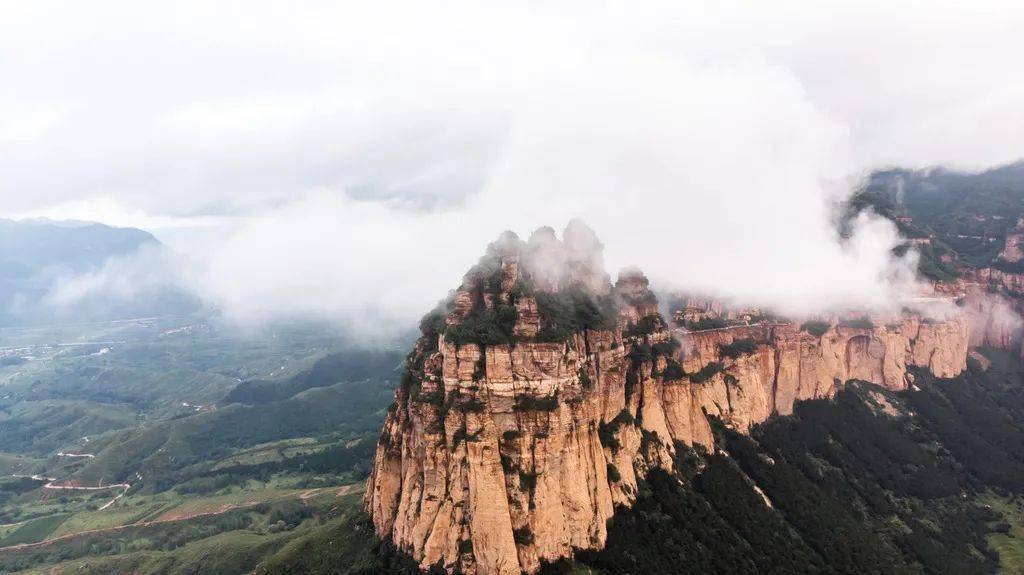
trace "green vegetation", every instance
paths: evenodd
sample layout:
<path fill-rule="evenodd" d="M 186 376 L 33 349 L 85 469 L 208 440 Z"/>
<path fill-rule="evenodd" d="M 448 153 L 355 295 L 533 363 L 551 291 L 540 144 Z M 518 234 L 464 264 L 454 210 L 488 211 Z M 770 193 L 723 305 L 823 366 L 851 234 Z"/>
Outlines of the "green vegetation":
<path fill-rule="evenodd" d="M 269 386 L 287 383 L 289 379 L 333 351 L 340 351 L 337 335 L 318 327 L 281 327 L 264 334 L 237 334 L 220 331 L 199 318 L 171 318 L 165 319 L 4 330 L 0 335 L 0 346 L 23 347 L 33 359 L 17 366 L 0 366 L 0 379 L 5 383 L 0 405 L 0 451 L 42 457 L 59 450 L 93 452 L 92 444 L 86 448 L 84 438 L 96 439 L 110 432 L 189 416 L 210 410 L 242 382 L 257 379 Z M 350 363 L 361 363 L 355 351 Z"/>
<path fill-rule="evenodd" d="M 501 241 L 490 244 L 487 253 L 466 276 L 464 285 L 471 285 L 472 307 L 470 313 L 455 325 L 445 326 L 442 311 L 436 310 L 427 315 L 421 322 L 421 331 L 432 339 L 435 334 L 443 333 L 446 340 L 459 346 L 472 343 L 483 346 L 509 344 L 515 343 L 514 327 L 518 317 L 516 306 L 517 298 L 530 294 L 529 286 L 521 282 L 511 288 L 508 299 L 503 294 L 504 271 L 501 266 L 501 253 L 503 249 Z"/>
<path fill-rule="evenodd" d="M 838 326 L 844 327 L 869 330 L 875 327 L 872 321 L 867 317 L 862 317 L 860 318 L 856 318 L 840 320 Z"/>
<path fill-rule="evenodd" d="M 674 573 L 680 564 L 700 573 L 966 573 L 1018 572 L 1024 565 L 1024 402 L 1019 388 L 1024 377 L 1020 363 L 1004 352 L 983 350 L 993 363 L 987 372 L 975 361 L 963 375 L 949 380 L 936 379 L 923 370 L 914 371 L 917 389 L 896 395 L 868 383 L 850 382 L 834 399 L 798 402 L 793 416 L 775 418 L 755 428 L 749 436 L 737 434 L 714 420 L 715 441 L 724 450 L 713 454 L 677 443 L 676 467 L 671 475 L 656 469 L 641 483 L 636 504 L 631 509 L 619 509 L 610 523 L 607 547 L 603 551 L 578 553 L 575 560 L 544 566 L 543 574 L 579 573 L 588 568 L 601 573 Z M 895 416 L 880 408 L 879 398 L 898 409 Z"/>
<path fill-rule="evenodd" d="M 673 358 L 668 358 L 666 362 L 666 368 L 661 372 L 661 376 L 667 381 L 675 381 L 681 379 L 687 375 L 682 365 L 678 361 Z"/>
<path fill-rule="evenodd" d="M 681 564 L 694 573 L 727 573 L 784 572 L 801 573 L 828 572 L 823 560 L 803 543 L 749 486 L 741 474 L 727 458 L 718 455 L 707 458 L 707 469 L 697 477 L 681 483 L 663 471 L 657 469 L 649 475 L 632 510 L 619 510 L 611 522 L 607 547 L 603 552 L 584 552 L 577 554 L 580 562 L 605 573 L 676 573 Z M 680 444 L 678 448 L 684 453 L 688 449 Z"/>
<path fill-rule="evenodd" d="M 627 356 L 635 367 L 645 361 L 649 361 L 653 359 L 654 355 L 652 346 L 646 343 L 638 341 L 630 346 L 630 350 Z"/>
<path fill-rule="evenodd" d="M 1010 262 L 1000 259 L 996 259 L 992 266 L 994 268 L 1007 273 L 1016 274 L 1020 274 L 1024 273 L 1024 261 Z"/>
<path fill-rule="evenodd" d="M 536 472 L 528 472 L 520 470 L 519 475 L 520 488 L 525 491 L 529 491 L 531 492 L 535 489 L 538 475 Z"/>
<path fill-rule="evenodd" d="M 651 345 L 651 354 L 654 356 L 663 356 L 671 358 L 680 347 L 681 345 L 679 341 L 673 338 L 669 338 L 668 340 L 655 343 Z"/>
<path fill-rule="evenodd" d="M 757 344 L 753 338 L 736 339 L 731 343 L 719 346 L 719 353 L 724 357 L 735 359 L 744 355 L 750 355 L 756 352 Z"/>
<path fill-rule="evenodd" d="M 557 392 L 549 396 L 542 396 L 540 397 L 532 395 L 522 394 L 515 396 L 514 410 L 518 411 L 539 411 L 548 412 L 556 410 L 559 405 L 558 394 Z"/>
<path fill-rule="evenodd" d="M 1024 573 L 1024 501 L 1019 494 L 1000 496 L 993 493 L 988 493 L 981 496 L 980 501 L 992 508 L 1000 517 L 997 521 L 990 523 L 992 531 L 988 536 L 988 543 L 999 555 L 1001 571 L 1005 573 Z"/>
<path fill-rule="evenodd" d="M 238 574 L 251 572 L 260 560 L 279 549 L 288 541 L 308 535 L 340 509 L 350 510 L 358 506 L 358 492 L 339 500 L 335 495 L 336 488 L 321 495 L 311 496 L 309 491 L 285 492 L 273 499 L 257 504 L 250 502 L 259 492 L 250 492 L 239 507 L 222 510 L 221 504 L 211 501 L 206 507 L 194 506 L 195 515 L 180 519 L 172 517 L 154 522 L 147 519 L 116 529 L 103 529 L 104 525 L 96 525 L 93 531 L 79 530 L 78 534 L 40 546 L 8 550 L 0 555 L 0 570 L 4 571 L 38 567 L 49 573 L 47 565 L 57 562 L 76 573 L 109 573 L 128 568 L 140 573 L 183 573 L 208 572 Z"/>
<path fill-rule="evenodd" d="M 0 407 L 6 417 L 0 419 L 0 451 L 17 452 L 39 455 L 55 450 L 82 437 L 98 435 L 111 430 L 122 429 L 136 424 L 136 418 L 130 406 L 83 400 L 44 399 L 40 400 L 18 402 L 5 409 Z"/>
<path fill-rule="evenodd" d="M 716 423 L 716 440 L 730 456 L 677 445 L 677 465 L 672 475 L 654 469 L 641 485 L 639 499 L 631 509 L 620 509 L 611 522 L 606 550 L 577 553 L 577 562 L 545 567 L 546 574 L 587 566 L 605 573 L 670 573 L 681 563 L 700 573 L 891 573 L 895 572 L 992 573 L 997 565 L 997 549 L 1005 572 L 1014 572 L 1022 550 L 1014 534 L 1024 522 L 1024 502 L 1015 495 L 998 496 L 987 490 L 977 500 L 972 494 L 997 480 L 994 489 L 1008 489 L 1019 477 L 1021 432 L 1005 430 L 1024 404 L 1011 386 L 1019 385 L 1020 375 L 1010 361 L 987 373 L 974 371 L 958 379 L 930 381 L 900 398 L 870 384 L 852 383 L 832 400 L 799 402 L 793 416 L 770 420 L 745 437 Z M 882 413 L 873 397 L 885 394 L 887 402 L 916 411 L 931 405 L 947 404 L 947 412 L 930 412 L 920 420 Z M 990 449 L 975 456 L 967 450 L 977 449 L 983 436 Z M 965 440 L 963 447 L 945 443 L 962 433 Z M 995 406 L 1012 419 L 991 417 Z M 991 443 L 1006 432 L 1011 434 L 995 446 Z M 982 414 L 998 421 L 982 424 Z M 964 429 L 968 421 L 978 429 Z"/>
<path fill-rule="evenodd" d="M 537 293 L 536 297 L 539 311 L 543 321 L 542 328 L 536 337 L 536 341 L 549 342 L 559 342 L 568 340 L 574 333 L 586 330 L 598 330 L 613 329 L 616 324 L 618 311 L 613 296 L 592 296 L 577 286 L 554 293 Z"/>
<path fill-rule="evenodd" d="M 819 338 L 825 334 L 829 330 L 831 326 L 829 322 L 816 320 L 810 320 L 801 324 L 800 329 L 807 332 L 812 335 Z"/>
<path fill-rule="evenodd" d="M 599 427 L 598 432 L 600 441 L 603 446 L 612 449 L 612 451 L 616 451 L 620 448 L 620 444 L 617 438 L 618 431 L 622 426 L 627 425 L 631 426 L 636 423 L 631 413 L 624 408 L 616 417 L 607 422 L 602 422 Z"/>
<path fill-rule="evenodd" d="M 515 542 L 519 545 L 531 545 L 534 539 L 532 531 L 530 530 L 529 526 L 525 526 L 514 530 L 513 535 Z"/>
<path fill-rule="evenodd" d="M 702 368 L 697 373 L 688 374 L 689 380 L 694 383 L 702 383 L 707 381 L 725 369 L 721 362 L 712 362 Z"/>
<path fill-rule="evenodd" d="M 638 323 L 628 325 L 624 333 L 625 337 L 639 337 L 652 334 L 662 328 L 662 321 L 659 315 L 649 315 L 640 319 Z"/>
<path fill-rule="evenodd" d="M 26 543 L 34 543 L 42 540 L 46 538 L 62 524 L 70 516 L 67 514 L 56 514 L 32 520 L 25 523 L 4 537 L 0 539 L 0 547 L 4 547 Z"/>
<path fill-rule="evenodd" d="M 246 406 L 236 405 L 146 427 L 124 431 L 96 441 L 96 457 L 87 461 L 73 476 L 91 485 L 103 479 L 108 483 L 128 480 L 137 472 L 144 477 L 144 488 L 153 491 L 167 489 L 210 466 L 210 462 L 229 456 L 233 451 L 276 440 L 297 437 L 321 436 L 351 439 L 379 428 L 383 410 L 391 400 L 392 391 L 386 387 L 354 383 L 343 383 L 326 388 L 312 389 L 288 400 L 260 406 Z"/>
<path fill-rule="evenodd" d="M 463 286 L 472 301 L 469 314 L 454 325 L 445 325 L 445 315 L 454 308 L 451 301 L 428 314 L 421 320 L 420 329 L 432 344 L 438 334 L 443 334 L 446 341 L 459 345 L 474 344 L 485 346 L 515 344 L 518 338 L 513 331 L 518 318 L 517 302 L 524 297 L 535 297 L 542 324 L 532 341 L 554 343 L 567 341 L 573 334 L 587 330 L 605 330 L 615 328 L 618 317 L 618 303 L 612 294 L 595 296 L 579 286 L 571 286 L 556 292 L 535 292 L 529 278 L 520 279 L 510 287 L 505 284 L 505 273 L 501 266 L 501 253 L 505 248 L 498 242 L 490 246 L 488 252 L 466 276 Z"/>
<path fill-rule="evenodd" d="M 468 398 L 457 405 L 459 410 L 468 413 L 481 413 L 486 410 L 486 404 L 477 397 L 473 396 Z M 557 399 L 556 401 L 556 407 L 557 405 Z"/>
<path fill-rule="evenodd" d="M 919 268 L 921 274 L 933 280 L 950 281 L 960 276 L 963 268 L 980 268 L 992 265 L 1009 271 L 1019 269 L 1012 264 L 997 261 L 997 257 L 1004 245 L 1007 233 L 1024 213 L 1024 164 L 1018 163 L 975 174 L 964 173 L 941 169 L 920 171 L 892 170 L 877 172 L 872 175 L 864 189 L 850 200 L 841 228 L 843 235 L 850 235 L 854 215 L 867 208 L 895 222 L 902 236 L 910 238 L 930 238 L 929 242 L 913 246 L 920 253 Z M 905 244 L 896 249 L 897 256 L 904 253 L 912 246 Z"/>
<path fill-rule="evenodd" d="M 589 375 L 588 369 L 584 366 L 581 366 L 578 371 L 578 380 L 580 384 L 583 389 L 590 389 L 592 386 L 592 381 Z"/>
<path fill-rule="evenodd" d="M 470 343 L 478 344 L 482 346 L 508 344 L 514 341 L 513 329 L 517 318 L 517 313 L 515 307 L 510 305 L 499 305 L 494 309 L 476 308 L 465 318 L 455 325 L 449 326 L 445 332 L 445 339 L 457 345 L 464 345 Z"/>
<path fill-rule="evenodd" d="M 621 475 L 617 467 L 611 463 L 607 463 L 607 477 L 610 482 L 615 483 L 621 481 Z"/>
<path fill-rule="evenodd" d="M 977 482 L 1015 493 L 1024 491 L 1024 399 L 1020 392 L 1021 366 L 1004 352 L 987 349 L 983 353 L 993 361 L 989 371 L 983 371 L 976 362 L 970 362 L 968 371 L 958 378 L 947 380 L 936 378 L 926 371 L 914 370 L 915 381 L 920 391 L 908 395 L 907 402 L 923 423 L 933 430 L 937 439 L 960 464 L 964 466 Z"/>
<path fill-rule="evenodd" d="M 338 383 L 363 381 L 378 378 L 396 370 L 401 361 L 401 354 L 395 351 L 377 350 L 347 350 L 331 354 L 319 360 L 308 370 L 299 374 L 285 382 L 269 380 L 252 380 L 243 382 L 229 392 L 220 403 L 226 405 L 233 403 L 252 404 L 264 404 L 288 399 L 308 389 L 327 387 Z"/>
<path fill-rule="evenodd" d="M 420 333 L 425 337 L 429 347 L 428 351 L 435 351 L 439 337 L 446 329 L 446 308 L 442 305 L 439 306 L 424 316 L 421 320 L 419 325 Z"/>
<path fill-rule="evenodd" d="M 0 448 L 12 453 L 0 453 L 0 547 L 40 541 L 42 545 L 0 552 L 0 572 L 29 569 L 49 573 L 54 566 L 78 573 L 250 573 L 260 561 L 330 519 L 340 487 L 362 480 L 368 474 L 376 446 L 374 439 L 393 394 L 399 355 L 389 351 L 361 351 L 339 346 L 337 336 L 316 328 L 288 327 L 267 334 L 227 335 L 192 318 L 0 331 L 0 345 L 28 348 L 35 358 L 0 366 L 5 389 L 0 405 Z M 88 486 L 129 482 L 133 487 L 121 498 L 122 487 L 93 491 L 44 489 L 45 481 L 22 477 L 35 474 Z M 60 341 L 97 341 L 113 343 L 57 346 Z"/>

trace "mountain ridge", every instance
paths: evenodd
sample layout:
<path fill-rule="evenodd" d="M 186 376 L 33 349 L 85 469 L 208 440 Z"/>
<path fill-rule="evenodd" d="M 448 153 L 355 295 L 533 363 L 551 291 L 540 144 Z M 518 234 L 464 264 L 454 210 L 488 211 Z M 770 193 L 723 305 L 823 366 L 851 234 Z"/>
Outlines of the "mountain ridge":
<path fill-rule="evenodd" d="M 900 391 L 914 384 L 907 367 L 918 366 L 939 377 L 955 377 L 965 369 L 971 328 L 963 311 L 940 321 L 905 313 L 895 318 L 828 319 L 825 329 L 816 335 L 792 322 L 696 331 L 672 330 L 659 312 L 657 299 L 641 272 L 625 271 L 613 286 L 603 268 L 600 242 L 584 224 L 572 221 L 560 241 L 549 227 L 540 229 L 525 243 L 509 232 L 496 241 L 445 306 L 424 318 L 422 336 L 407 360 L 407 371 L 384 426 L 364 501 L 379 535 L 409 554 L 422 566 L 473 574 L 537 573 L 543 563 L 604 547 L 608 518 L 635 503 L 642 478 L 654 469 L 672 470 L 678 444 L 714 447 L 709 415 L 742 433 L 773 415 L 791 413 L 795 401 L 834 396 L 846 380 L 861 379 Z"/>

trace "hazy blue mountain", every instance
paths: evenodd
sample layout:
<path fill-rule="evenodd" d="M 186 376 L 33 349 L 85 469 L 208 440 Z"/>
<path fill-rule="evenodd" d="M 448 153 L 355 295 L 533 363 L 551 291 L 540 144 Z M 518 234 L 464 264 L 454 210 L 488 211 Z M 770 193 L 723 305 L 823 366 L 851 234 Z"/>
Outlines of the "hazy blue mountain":
<path fill-rule="evenodd" d="M 91 222 L 62 222 L 47 220 L 25 220 L 17 221 L 0 219 L 0 278 L 7 280 L 13 278 L 25 278 L 55 267 L 81 272 L 101 266 L 109 257 L 131 253 L 144 244 L 160 244 L 150 232 L 132 228 L 119 228 Z"/>
<path fill-rule="evenodd" d="M 17 221 L 0 219 L 0 324 L 21 324 L 53 321 L 114 319 L 140 315 L 156 315 L 189 311 L 198 307 L 195 298 L 169 285 L 140 285 L 139 293 L 126 297 L 105 297 L 101 290 L 84 296 L 67 305 L 54 306 L 47 298 L 53 294 L 55 287 L 86 274 L 98 274 L 112 258 L 124 258 L 137 267 L 146 264 L 145 259 L 159 253 L 164 248 L 153 235 L 140 229 L 114 227 L 95 222 L 57 221 L 42 219 Z"/>

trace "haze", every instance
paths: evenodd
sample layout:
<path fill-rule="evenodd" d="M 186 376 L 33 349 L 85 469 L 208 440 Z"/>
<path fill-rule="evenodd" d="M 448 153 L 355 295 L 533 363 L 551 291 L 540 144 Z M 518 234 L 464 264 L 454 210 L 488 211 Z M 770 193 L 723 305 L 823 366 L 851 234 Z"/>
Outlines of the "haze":
<path fill-rule="evenodd" d="M 502 229 L 525 235 L 543 224 L 559 229 L 576 216 L 594 228 L 606 246 L 609 269 L 638 265 L 660 286 L 712 291 L 795 313 L 840 306 L 885 307 L 916 286 L 911 262 L 891 258 L 897 232 L 884 220 L 864 216 L 850 241 L 841 245 L 834 231 L 834 207 L 874 168 L 946 166 L 975 170 L 1024 158 L 1024 80 L 1015 70 L 1024 46 L 1024 12 L 1013 2 L 893 2 L 503 3 L 494 2 L 350 3 L 177 2 L 159 7 L 127 2 L 60 3 L 0 1 L 0 195 L 4 216 L 93 220 L 151 230 L 183 257 L 155 254 L 113 262 L 100 271 L 53 288 L 59 302 L 110 287 L 103 274 L 137 275 L 125 268 L 159 268 L 161 281 L 180 282 L 239 322 L 257 322 L 278 317 L 328 316 L 359 327 L 406 324 L 441 299 Z"/>

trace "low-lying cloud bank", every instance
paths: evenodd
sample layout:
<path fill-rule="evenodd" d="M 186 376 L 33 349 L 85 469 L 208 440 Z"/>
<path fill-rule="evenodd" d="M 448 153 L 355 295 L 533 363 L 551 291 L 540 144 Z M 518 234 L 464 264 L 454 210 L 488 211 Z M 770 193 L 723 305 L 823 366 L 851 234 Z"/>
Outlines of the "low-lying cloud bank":
<path fill-rule="evenodd" d="M 0 74 L 26 87 L 24 99 L 0 100 L 18 122 L 0 125 L 0 166 L 12 213 L 37 213 L 99 196 L 133 214 L 195 222 L 208 231 L 200 242 L 174 238 L 193 264 L 180 281 L 237 322 L 256 322 L 282 317 L 329 317 L 360 326 L 405 325 L 441 299 L 502 229 L 526 235 L 543 224 L 559 229 L 573 217 L 585 220 L 606 244 L 609 269 L 638 265 L 660 286 L 717 293 L 795 314 L 842 307 L 884 308 L 915 288 L 912 260 L 891 257 L 897 231 L 887 222 L 865 215 L 845 243 L 835 234 L 835 206 L 870 168 L 889 165 L 979 168 L 1024 157 L 1023 78 L 1009 73 L 1024 46 L 1022 9 L 1011 3 L 990 2 L 976 9 L 893 2 L 624 4 L 562 3 L 555 5 L 443 2 L 428 6 L 332 4 L 300 9 L 247 4 L 244 22 L 204 3 L 182 3 L 168 13 L 138 15 L 131 29 L 108 29 L 104 14 L 133 8 L 114 2 L 58 17 L 44 4 L 22 6 L 22 20 L 48 25 L 46 34 L 24 22 L 0 36 L 21 44 L 31 32 L 54 41 L 45 48 L 4 51 L 69 73 L 25 77 L 27 67 L 0 63 Z M 125 66 L 138 72 L 128 83 Z"/>

